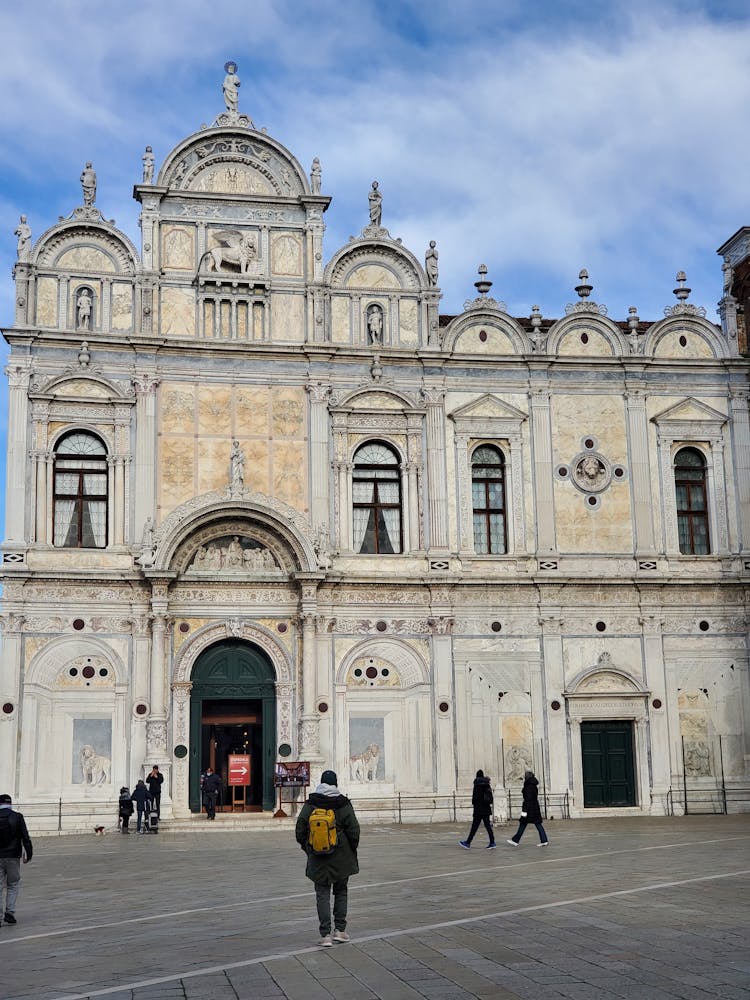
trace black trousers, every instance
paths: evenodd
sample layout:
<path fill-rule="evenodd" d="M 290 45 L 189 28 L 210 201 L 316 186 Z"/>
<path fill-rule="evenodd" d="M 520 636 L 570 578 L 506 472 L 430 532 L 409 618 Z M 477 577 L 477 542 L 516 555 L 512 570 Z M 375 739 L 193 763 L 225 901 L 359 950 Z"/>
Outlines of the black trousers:
<path fill-rule="evenodd" d="M 468 836 L 465 841 L 470 844 L 478 829 L 481 822 L 483 823 L 488 834 L 490 843 L 494 843 L 494 833 L 491 825 L 489 816 L 482 816 L 482 817 L 475 815 L 473 818 L 472 825 Z"/>
<path fill-rule="evenodd" d="M 210 792 L 204 792 L 204 799 L 207 815 L 209 819 L 213 819 L 215 815 L 216 804 L 217 800 L 217 794 Z"/>

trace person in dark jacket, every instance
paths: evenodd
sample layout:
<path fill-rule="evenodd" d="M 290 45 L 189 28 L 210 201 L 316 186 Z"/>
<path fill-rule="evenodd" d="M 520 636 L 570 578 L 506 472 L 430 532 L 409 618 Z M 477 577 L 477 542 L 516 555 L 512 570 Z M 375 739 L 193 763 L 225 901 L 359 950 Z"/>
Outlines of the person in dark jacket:
<path fill-rule="evenodd" d="M 5 892 L 4 919 L 6 924 L 16 924 L 15 910 L 19 892 L 21 859 L 26 863 L 32 860 L 33 849 L 23 814 L 12 809 L 12 800 L 10 794 L 0 794 L 0 914 L 3 913 L 2 899 Z"/>
<path fill-rule="evenodd" d="M 214 820 L 218 794 L 221 788 L 221 778 L 213 770 L 208 766 L 203 784 L 203 797 L 208 820 Z"/>
<path fill-rule="evenodd" d="M 473 785 L 472 797 L 473 817 L 472 825 L 469 834 L 465 840 L 459 841 L 460 846 L 466 849 L 470 849 L 472 841 L 482 821 L 490 839 L 486 849 L 495 849 L 496 845 L 490 819 L 493 809 L 493 796 L 490 780 L 480 768 L 476 773 Z"/>
<path fill-rule="evenodd" d="M 349 941 L 349 936 L 346 932 L 349 876 L 359 873 L 357 853 L 360 836 L 360 827 L 350 800 L 338 790 L 336 773 L 328 769 L 321 774 L 321 782 L 302 807 L 297 820 L 295 832 L 296 840 L 307 855 L 306 876 L 315 883 L 316 901 L 320 934 L 320 946 L 327 947 Z M 309 842 L 310 826 L 310 816 L 316 807 L 334 811 L 338 845 L 328 854 L 315 854 Z M 334 930 L 331 934 L 331 889 L 333 893 L 333 916 Z"/>
<path fill-rule="evenodd" d="M 134 809 L 130 791 L 127 787 L 121 787 L 120 792 L 118 806 L 118 814 L 120 830 L 122 834 L 129 834 L 129 818 L 132 816 Z"/>
<path fill-rule="evenodd" d="M 508 840 L 508 844 L 518 847 L 526 827 L 530 823 L 534 824 L 540 836 L 538 847 L 546 847 L 549 843 L 546 833 L 542 824 L 542 818 L 538 798 L 538 781 L 532 771 L 527 770 L 524 777 L 522 810 L 520 816 L 519 827 L 513 838 Z"/>
<path fill-rule="evenodd" d="M 164 778 L 160 772 L 158 765 L 154 764 L 151 771 L 146 778 L 146 782 L 157 816 L 160 816 L 160 808 L 161 788 Z"/>
<path fill-rule="evenodd" d="M 147 816 L 150 809 L 150 795 L 147 786 L 143 780 L 139 778 L 131 798 L 136 803 L 137 813 L 137 833 L 147 833 L 146 821 L 144 819 L 144 814 Z"/>

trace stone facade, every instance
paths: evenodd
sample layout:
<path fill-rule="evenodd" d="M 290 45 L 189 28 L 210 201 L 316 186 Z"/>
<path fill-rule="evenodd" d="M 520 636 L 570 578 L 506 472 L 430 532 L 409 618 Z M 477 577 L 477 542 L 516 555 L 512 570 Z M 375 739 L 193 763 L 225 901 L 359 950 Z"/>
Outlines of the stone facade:
<path fill-rule="evenodd" d="M 484 268 L 461 315 L 441 317 L 435 244 L 424 264 L 381 224 L 382 200 L 361 233 L 324 262 L 320 163 L 309 178 L 289 151 L 228 104 L 227 112 L 177 146 L 155 174 L 152 154 L 133 196 L 141 203 L 141 251 L 95 208 L 95 184 L 84 189 L 84 204 L 33 241 L 20 232 L 15 325 L 3 332 L 11 348 L 0 724 L 0 783 L 42 819 L 59 800 L 81 823 L 108 807 L 156 761 L 165 772 L 164 815 L 188 816 L 201 762 L 194 685 L 197 669 L 210 650 L 252 648 L 273 671 L 272 757 L 257 762 L 267 782 L 277 748 L 319 770 L 333 765 L 351 795 L 375 800 L 465 792 L 479 766 L 493 776 L 499 812 L 531 766 L 560 810 L 564 798 L 572 816 L 602 813 L 586 803 L 587 733 L 616 722 L 628 735 L 629 800 L 610 807 L 657 815 L 679 807 L 684 788 L 713 800 L 723 780 L 734 808 L 747 808 L 750 750 L 747 624 L 750 565 L 750 441 L 748 374 L 733 282 L 749 257 L 744 229 L 723 248 L 726 275 L 719 327 L 689 302 L 684 276 L 678 275 L 677 302 L 656 322 L 610 320 L 581 271 L 577 302 L 558 319 L 512 317 L 490 291 Z M 706 509 L 686 513 L 675 461 L 692 454 Z M 486 502 L 478 455 L 488 456 L 494 501 Z M 385 506 L 361 500 L 377 478 Z"/>

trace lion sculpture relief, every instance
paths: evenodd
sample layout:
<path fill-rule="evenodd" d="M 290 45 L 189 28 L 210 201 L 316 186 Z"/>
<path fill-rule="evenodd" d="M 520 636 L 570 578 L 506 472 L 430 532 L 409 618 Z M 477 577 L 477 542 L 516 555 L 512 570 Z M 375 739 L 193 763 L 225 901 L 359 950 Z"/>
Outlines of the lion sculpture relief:
<path fill-rule="evenodd" d="M 91 745 L 84 745 L 80 752 L 80 760 L 84 784 L 99 785 L 110 783 L 111 760 L 107 757 L 99 754 Z"/>
<path fill-rule="evenodd" d="M 198 272 L 205 261 L 209 270 L 215 272 L 227 270 L 227 264 L 233 270 L 238 268 L 241 274 L 246 274 L 251 263 L 257 259 L 257 250 L 254 238 L 249 234 L 228 230 L 214 234 L 220 245 L 209 249 L 201 257 L 198 267 Z"/>
<path fill-rule="evenodd" d="M 375 781 L 380 757 L 380 747 L 376 744 L 371 744 L 360 754 L 349 757 L 350 771 L 350 780 L 360 782 L 368 782 Z"/>

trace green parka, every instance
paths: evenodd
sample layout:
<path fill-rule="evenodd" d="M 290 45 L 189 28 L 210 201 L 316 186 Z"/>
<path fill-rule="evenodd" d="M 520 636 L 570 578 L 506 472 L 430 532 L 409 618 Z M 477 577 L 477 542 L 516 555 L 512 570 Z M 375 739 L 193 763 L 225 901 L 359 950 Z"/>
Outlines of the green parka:
<path fill-rule="evenodd" d="M 306 876 L 314 882 L 321 884 L 330 884 L 347 878 L 359 872 L 357 851 L 360 835 L 360 827 L 350 800 L 345 795 L 331 796 L 313 791 L 303 806 L 296 821 L 295 838 L 307 855 Z M 333 809 L 336 817 L 337 847 L 330 855 L 315 855 L 309 847 L 309 818 L 314 808 Z"/>

